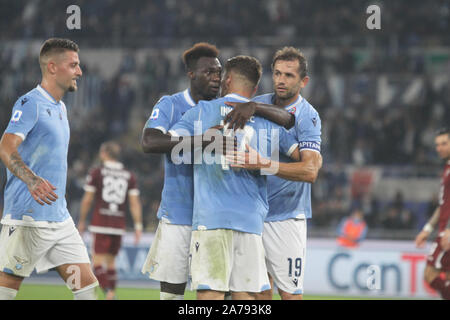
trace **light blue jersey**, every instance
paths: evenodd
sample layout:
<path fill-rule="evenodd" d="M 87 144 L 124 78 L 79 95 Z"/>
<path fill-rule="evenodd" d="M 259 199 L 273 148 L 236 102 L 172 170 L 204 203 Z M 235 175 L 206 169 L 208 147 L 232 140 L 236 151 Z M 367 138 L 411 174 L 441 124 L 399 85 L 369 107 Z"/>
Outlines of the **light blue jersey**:
<path fill-rule="evenodd" d="M 259 171 L 238 170 L 223 168 L 222 164 L 213 162 L 209 164 L 204 161 L 200 164 L 194 164 L 194 205 L 193 230 L 220 229 L 228 229 L 261 235 L 263 230 L 263 223 L 268 211 L 266 176 L 261 175 Z M 262 118 L 253 117 L 247 124 L 244 130 L 236 133 L 239 149 L 244 141 L 261 154 L 267 157 L 273 148 L 279 149 L 283 153 L 290 155 L 297 146 L 295 139 L 283 128 Z M 174 125 L 170 131 L 171 135 L 188 136 L 203 134 L 208 128 L 218 125 L 232 108 L 224 104 L 225 101 L 240 102 L 249 100 L 236 94 L 230 94 L 222 98 L 211 101 L 200 101 L 197 106 L 186 113 L 181 120 Z"/>
<path fill-rule="evenodd" d="M 311 218 L 312 214 L 311 203 L 311 184 L 306 182 L 299 182 L 286 180 L 275 176 L 268 176 L 268 183 L 269 212 L 265 221 L 279 221 L 291 218 Z M 285 107 L 285 110 L 295 115 L 295 124 L 288 132 L 294 136 L 299 145 L 299 150 L 310 150 L 320 153 L 321 133 L 321 121 L 318 112 L 304 98 L 300 96 L 294 103 Z M 274 93 L 254 97 L 253 101 L 269 104 L 274 104 Z M 292 162 L 291 159 L 280 153 L 280 162 Z"/>
<path fill-rule="evenodd" d="M 62 101 L 57 102 L 39 84 L 37 87 L 18 99 L 13 108 L 12 117 L 4 133 L 16 134 L 24 140 L 18 147 L 18 152 L 26 165 L 37 175 L 47 180 L 57 188 L 54 192 L 58 195 L 58 199 L 50 205 L 41 205 L 34 200 L 29 191 L 26 184 L 7 170 L 7 180 L 4 192 L 4 215 L 1 223 L 8 224 L 17 224 L 35 226 L 42 225 L 38 222 L 62 222 L 70 218 L 65 197 L 67 173 L 67 160 L 70 132 L 66 107 Z"/>
<path fill-rule="evenodd" d="M 158 210 L 157 217 L 167 219 L 171 224 L 186 225 L 192 225 L 193 203 L 193 170 L 192 165 L 188 164 L 175 165 L 170 158 L 170 155 L 164 154 L 164 185 L 162 193 L 160 206 Z M 173 125 L 179 121 L 184 113 L 196 105 L 191 97 L 188 88 L 184 91 L 170 96 L 163 96 L 154 107 L 152 113 L 145 126 L 147 128 L 154 128 L 166 133 Z"/>

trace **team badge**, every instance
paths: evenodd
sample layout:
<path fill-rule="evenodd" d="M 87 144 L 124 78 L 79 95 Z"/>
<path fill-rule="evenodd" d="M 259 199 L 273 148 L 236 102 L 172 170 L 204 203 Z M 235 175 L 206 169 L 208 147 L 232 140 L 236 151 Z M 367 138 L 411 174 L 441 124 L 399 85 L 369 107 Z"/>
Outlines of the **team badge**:
<path fill-rule="evenodd" d="M 17 262 L 15 266 L 16 270 L 21 270 L 23 267 L 23 265 L 28 263 L 29 261 L 25 259 L 15 256 L 14 257 Z"/>
<path fill-rule="evenodd" d="M 150 117 L 150 120 L 156 120 L 158 118 L 159 114 L 159 109 L 154 109 Z"/>

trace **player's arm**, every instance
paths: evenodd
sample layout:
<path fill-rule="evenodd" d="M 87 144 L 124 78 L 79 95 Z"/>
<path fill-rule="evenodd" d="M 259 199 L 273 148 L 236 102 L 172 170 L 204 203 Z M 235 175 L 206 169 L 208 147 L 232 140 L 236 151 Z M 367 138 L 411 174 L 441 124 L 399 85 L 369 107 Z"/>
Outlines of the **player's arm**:
<path fill-rule="evenodd" d="M 417 235 L 415 241 L 416 247 L 420 248 L 424 246 L 426 242 L 427 239 L 433 230 L 439 219 L 440 213 L 440 207 L 437 207 L 434 212 L 432 216 L 424 226 L 420 233 Z"/>
<path fill-rule="evenodd" d="M 134 223 L 135 231 L 135 244 L 137 244 L 140 240 L 142 233 L 143 228 L 142 217 L 142 205 L 141 203 L 139 194 L 129 194 L 129 207 L 132 217 Z"/>
<path fill-rule="evenodd" d="M 306 150 L 301 151 L 301 160 L 297 160 L 296 152 L 300 153 L 297 148 L 296 150 L 298 151 L 294 151 L 291 158 L 297 162 L 286 163 L 282 162 L 278 162 L 278 172 L 275 174 L 279 177 L 287 180 L 308 182 L 313 183 L 316 181 L 319 171 L 322 166 L 322 157 L 320 153 L 314 151 Z"/>
<path fill-rule="evenodd" d="M 78 229 L 81 235 L 85 230 L 86 226 L 86 219 L 89 211 L 94 200 L 95 192 L 96 191 L 85 191 L 85 192 L 82 198 L 80 206 L 80 213 L 78 225 Z"/>
<path fill-rule="evenodd" d="M 152 128 L 144 128 L 141 138 L 141 146 L 144 153 L 168 153 L 181 141 L 181 137 L 172 137 L 170 134 L 164 133 L 158 129 Z"/>
<path fill-rule="evenodd" d="M 273 105 L 258 103 L 253 101 L 243 103 L 233 102 L 224 102 L 228 105 L 232 106 L 233 110 L 229 113 L 227 115 L 224 120 L 225 123 L 229 123 L 229 127 L 236 129 L 243 129 L 245 125 L 253 115 L 257 115 L 273 122 L 287 129 L 289 129 L 293 127 L 295 123 L 295 116 L 282 108 L 277 106 Z"/>
<path fill-rule="evenodd" d="M 59 197 L 54 192 L 56 189 L 49 181 L 37 175 L 25 164 L 18 151 L 18 147 L 23 141 L 22 137 L 11 133 L 4 133 L 0 141 L 0 157 L 5 166 L 8 168 L 11 173 L 24 182 L 35 201 L 42 205 L 46 203 L 50 205 Z"/>

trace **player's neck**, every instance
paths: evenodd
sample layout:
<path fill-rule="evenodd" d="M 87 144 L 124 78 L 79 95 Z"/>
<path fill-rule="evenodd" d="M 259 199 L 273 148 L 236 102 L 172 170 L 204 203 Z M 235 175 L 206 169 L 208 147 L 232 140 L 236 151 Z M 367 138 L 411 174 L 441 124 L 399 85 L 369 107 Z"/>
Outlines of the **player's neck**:
<path fill-rule="evenodd" d="M 300 93 L 299 93 L 294 96 L 288 99 L 284 99 L 280 97 L 276 96 L 275 97 L 275 105 L 285 107 L 290 105 L 294 103 L 299 97 Z"/>
<path fill-rule="evenodd" d="M 40 86 L 47 91 L 56 102 L 59 102 L 62 98 L 63 97 L 65 92 L 55 83 L 52 83 L 44 78 L 43 78 L 41 82 Z"/>

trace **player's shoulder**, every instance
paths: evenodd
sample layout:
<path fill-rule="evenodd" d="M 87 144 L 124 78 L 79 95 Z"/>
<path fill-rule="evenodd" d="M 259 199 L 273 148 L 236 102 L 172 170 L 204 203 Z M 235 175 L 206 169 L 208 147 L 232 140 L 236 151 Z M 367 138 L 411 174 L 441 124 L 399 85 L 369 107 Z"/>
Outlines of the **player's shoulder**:
<path fill-rule="evenodd" d="M 18 98 L 15 103 L 15 106 L 31 107 L 36 106 L 37 104 L 41 99 L 41 98 L 36 88 L 34 88 L 28 92 Z"/>
<path fill-rule="evenodd" d="M 264 94 L 256 96 L 253 99 L 252 97 L 252 101 L 259 102 L 263 103 L 272 104 L 273 94 L 274 93 L 266 93 L 268 94 Z"/>
<path fill-rule="evenodd" d="M 311 116 L 315 116 L 320 119 L 320 117 L 318 112 L 307 99 L 303 98 L 300 104 L 299 109 L 299 114 Z"/>

